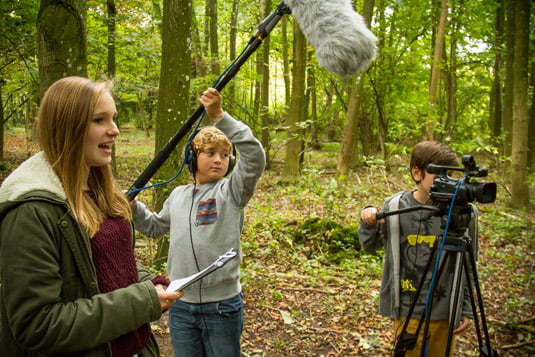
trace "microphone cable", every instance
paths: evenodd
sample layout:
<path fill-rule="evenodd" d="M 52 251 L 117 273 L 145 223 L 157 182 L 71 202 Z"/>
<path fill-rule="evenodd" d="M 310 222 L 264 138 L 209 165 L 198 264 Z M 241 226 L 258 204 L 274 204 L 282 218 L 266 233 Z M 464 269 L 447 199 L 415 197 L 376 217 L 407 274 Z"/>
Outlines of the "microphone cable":
<path fill-rule="evenodd" d="M 156 187 L 162 185 L 167 184 L 175 180 L 182 172 L 186 163 L 186 156 L 184 153 L 184 156 L 178 170 L 174 176 L 167 180 L 161 182 L 146 186 L 133 190 L 128 193 L 136 193 L 147 189 Z M 188 138 L 185 147 L 185 154 L 186 153 L 191 144 L 195 134 L 200 126 L 205 115 L 205 111 L 202 112 L 200 120 L 197 123 L 194 129 Z"/>
<path fill-rule="evenodd" d="M 195 172 L 193 170 L 194 181 L 189 216 L 189 230 L 190 242 L 191 248 L 197 271 L 199 272 L 201 271 L 196 252 L 194 245 L 192 228 L 193 212 L 194 203 L 196 191 Z M 207 324 L 204 315 L 202 296 L 202 279 L 198 280 L 199 286 L 199 304 L 201 316 L 201 321 L 204 328 L 206 332 L 206 342 L 212 356 L 215 356 L 212 346 L 210 342 L 210 337 L 208 331 Z M 201 330 L 201 340 L 203 334 Z M 195 223 L 196 227 L 198 225 Z"/>

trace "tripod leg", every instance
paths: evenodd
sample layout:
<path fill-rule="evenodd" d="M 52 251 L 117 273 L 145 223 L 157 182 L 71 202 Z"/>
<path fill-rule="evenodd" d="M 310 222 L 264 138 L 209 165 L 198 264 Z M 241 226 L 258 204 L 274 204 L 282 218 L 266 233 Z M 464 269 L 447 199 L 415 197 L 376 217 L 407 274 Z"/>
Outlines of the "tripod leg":
<path fill-rule="evenodd" d="M 459 316 L 457 314 L 460 297 L 462 293 L 461 288 L 461 283 L 465 266 L 462 251 L 457 251 L 456 256 L 454 271 L 455 271 L 454 278 L 452 281 L 452 290 L 451 295 L 453 298 L 453 302 L 451 308 L 450 307 L 451 315 L 449 321 L 448 337 L 447 340 L 445 356 L 447 357 L 451 355 L 452 351 L 451 349 L 453 344 L 453 332 L 455 325 L 455 323 Z"/>
<path fill-rule="evenodd" d="M 470 288 L 470 293 L 474 315 L 474 320 L 476 325 L 476 329 L 481 355 L 486 356 L 497 357 L 498 355 L 497 351 L 492 348 L 490 341 L 483 304 L 483 301 L 477 273 L 475 258 L 470 241 L 467 241 L 467 247 L 468 255 L 465 259 L 465 263 L 472 272 L 473 282 L 476 291 L 479 310 L 485 341 L 485 347 L 483 344 L 477 316 L 476 313 L 474 298 L 472 290 Z M 470 274 L 466 274 L 467 276 L 468 286 L 471 287 Z"/>

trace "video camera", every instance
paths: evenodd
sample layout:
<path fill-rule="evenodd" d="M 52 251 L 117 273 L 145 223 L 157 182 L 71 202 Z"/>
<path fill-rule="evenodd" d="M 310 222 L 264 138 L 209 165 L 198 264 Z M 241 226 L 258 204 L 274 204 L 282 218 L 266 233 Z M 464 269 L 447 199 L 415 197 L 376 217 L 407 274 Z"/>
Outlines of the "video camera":
<path fill-rule="evenodd" d="M 438 204 L 443 204 L 450 203 L 456 191 L 458 192 L 452 205 L 465 205 L 472 202 L 477 201 L 481 203 L 491 203 L 495 201 L 497 188 L 495 183 L 484 183 L 470 182 L 470 178 L 475 177 L 486 177 L 488 174 L 488 170 L 476 165 L 475 159 L 470 155 L 464 155 L 462 158 L 463 167 L 442 166 L 433 164 L 427 165 L 427 172 L 433 174 L 437 174 L 431 187 L 430 197 Z M 448 176 L 448 171 L 457 171 L 464 172 L 466 177 L 457 189 L 459 181 Z"/>

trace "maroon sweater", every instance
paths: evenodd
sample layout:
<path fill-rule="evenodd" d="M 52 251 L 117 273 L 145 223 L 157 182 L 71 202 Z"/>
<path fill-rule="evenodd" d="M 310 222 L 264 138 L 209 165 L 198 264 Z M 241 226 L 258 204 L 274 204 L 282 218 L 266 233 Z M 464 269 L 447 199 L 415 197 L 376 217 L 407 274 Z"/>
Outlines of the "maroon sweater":
<path fill-rule="evenodd" d="M 128 221 L 122 218 L 107 218 L 101 225 L 101 229 L 91 240 L 91 244 L 100 292 L 105 293 L 113 291 L 117 289 L 126 287 L 130 285 L 138 282 L 138 273 L 132 245 L 131 231 L 131 227 Z M 146 346 L 151 334 L 151 328 L 149 322 L 135 330 L 119 337 L 111 342 L 111 348 L 114 357 L 131 356 L 139 352 Z"/>

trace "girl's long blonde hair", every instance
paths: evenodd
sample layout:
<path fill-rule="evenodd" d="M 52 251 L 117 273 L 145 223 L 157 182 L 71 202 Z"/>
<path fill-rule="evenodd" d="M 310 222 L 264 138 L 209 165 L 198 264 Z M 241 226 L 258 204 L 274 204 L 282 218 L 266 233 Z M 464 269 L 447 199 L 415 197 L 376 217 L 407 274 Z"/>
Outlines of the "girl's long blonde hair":
<path fill-rule="evenodd" d="M 87 165 L 85 158 L 85 144 L 88 131 L 96 105 L 104 93 L 111 93 L 112 82 L 97 82 L 81 77 L 65 77 L 52 84 L 45 93 L 39 109 L 38 120 L 39 143 L 53 169 L 58 176 L 63 185 L 69 206 L 75 219 L 86 229 L 91 237 L 99 231 L 100 225 L 106 217 L 123 217 L 130 220 L 132 216 L 130 204 L 115 180 L 110 165 L 98 167 L 90 167 L 88 183 L 90 189 L 95 197 L 91 197 L 83 190 L 82 173 Z"/>

